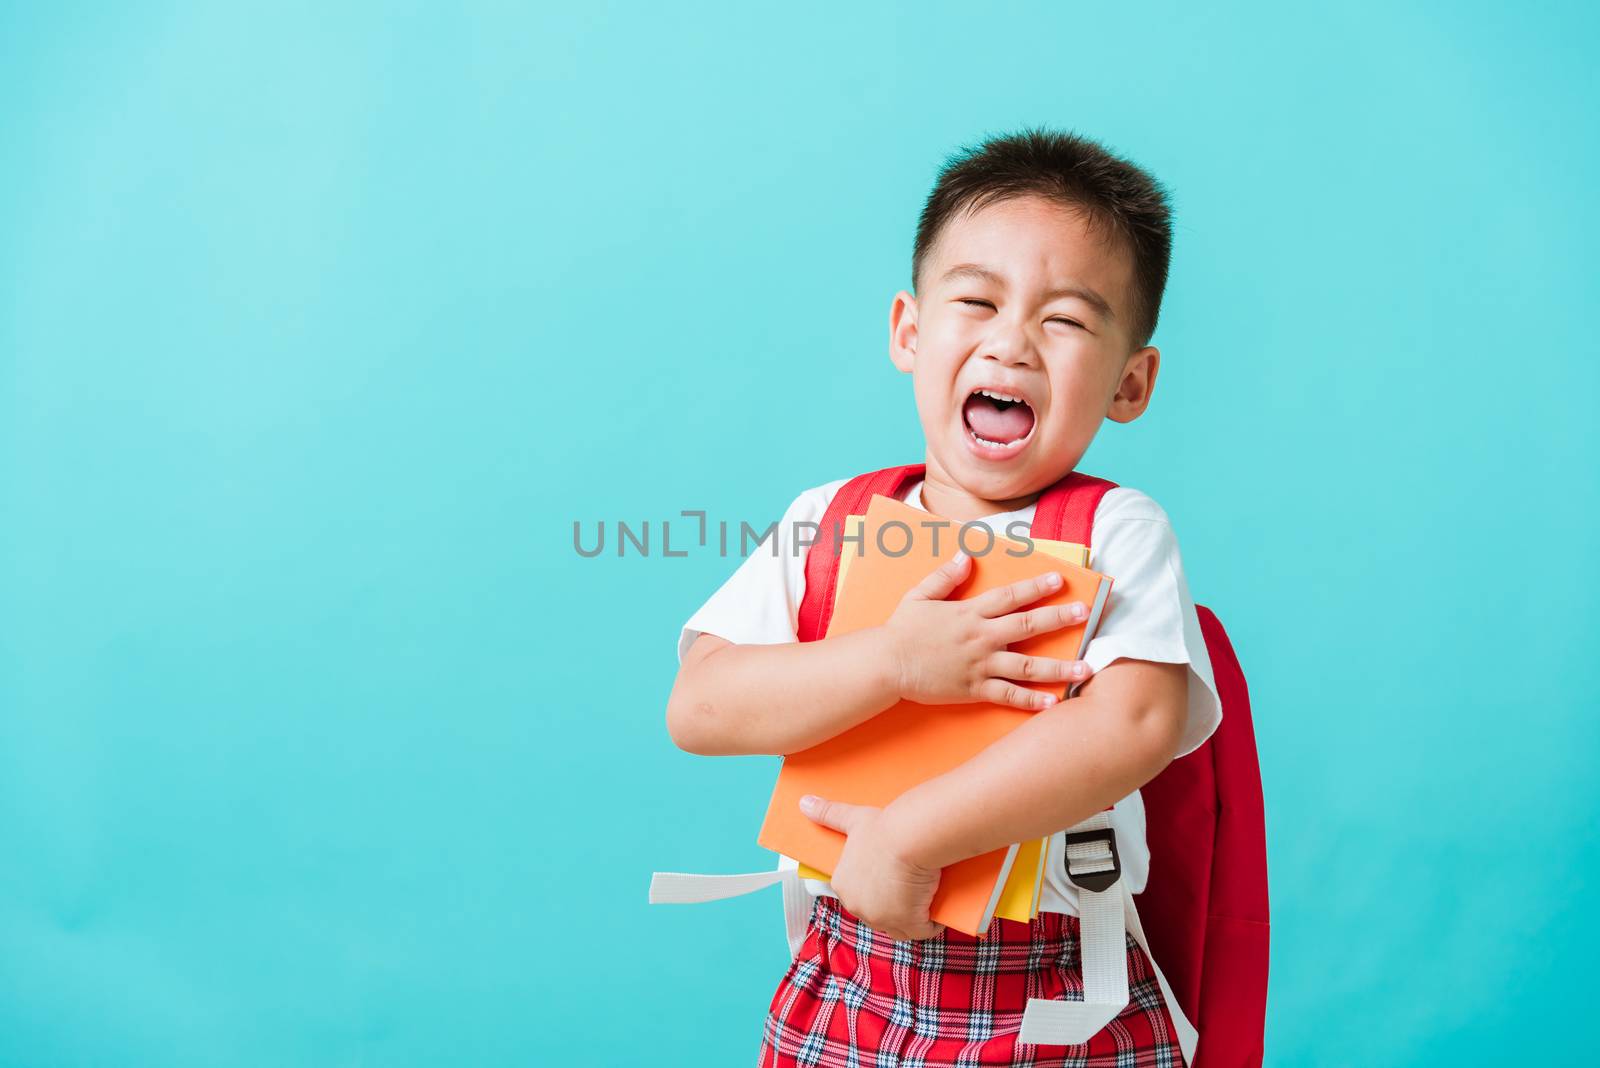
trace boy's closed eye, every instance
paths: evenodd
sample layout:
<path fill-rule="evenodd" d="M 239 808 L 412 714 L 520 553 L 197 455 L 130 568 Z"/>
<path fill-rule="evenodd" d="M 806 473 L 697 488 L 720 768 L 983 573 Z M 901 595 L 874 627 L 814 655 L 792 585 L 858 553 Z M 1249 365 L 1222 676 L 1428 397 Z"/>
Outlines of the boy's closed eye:
<path fill-rule="evenodd" d="M 970 306 L 981 306 L 993 310 L 994 306 L 989 301 L 977 298 L 958 298 L 958 302 Z M 1062 316 L 1053 316 L 1045 322 L 1059 322 L 1079 329 L 1088 330 L 1082 324 Z"/>

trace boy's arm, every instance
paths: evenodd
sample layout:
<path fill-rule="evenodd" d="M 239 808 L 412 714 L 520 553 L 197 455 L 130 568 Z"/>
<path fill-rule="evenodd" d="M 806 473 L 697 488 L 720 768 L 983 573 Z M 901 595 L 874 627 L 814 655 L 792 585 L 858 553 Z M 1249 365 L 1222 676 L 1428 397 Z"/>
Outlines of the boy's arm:
<path fill-rule="evenodd" d="M 884 629 L 875 627 L 813 642 L 754 645 L 735 644 L 711 634 L 699 634 L 685 654 L 667 708 L 667 726 L 675 745 L 699 755 L 790 754 L 820 743 L 887 709 L 899 699 L 898 669 Z"/>
<path fill-rule="evenodd" d="M 1062 576 L 1050 573 L 1012 583 L 964 601 L 945 600 L 971 571 L 971 557 L 959 552 L 904 596 L 887 623 L 814 642 L 738 645 L 701 633 L 687 651 L 668 703 L 668 730 L 677 746 L 706 756 L 763 753 L 784 755 L 814 746 L 885 710 L 901 698 L 931 704 L 990 701 L 1035 711 L 1054 703 L 1054 695 L 1016 684 L 1015 679 L 1049 682 L 1086 680 L 1090 673 L 1087 663 L 1016 654 L 1006 647 L 1024 638 L 1083 622 L 1089 613 L 1083 602 L 1026 607 L 1062 588 Z"/>
<path fill-rule="evenodd" d="M 1042 837 L 1073 825 L 1106 808 L 1155 777 L 1172 760 L 1181 741 L 1187 713 L 1188 664 L 1121 659 L 1099 670 L 1074 698 L 1040 712 L 960 766 L 901 795 L 884 810 L 887 841 L 902 843 L 901 858 L 918 866 L 935 869 L 1013 843 Z"/>

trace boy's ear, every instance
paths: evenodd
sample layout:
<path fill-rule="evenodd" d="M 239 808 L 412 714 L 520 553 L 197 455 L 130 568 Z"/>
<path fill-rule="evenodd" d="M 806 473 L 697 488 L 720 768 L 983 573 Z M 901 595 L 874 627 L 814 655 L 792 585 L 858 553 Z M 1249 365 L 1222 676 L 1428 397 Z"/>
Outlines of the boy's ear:
<path fill-rule="evenodd" d="M 1122 376 L 1107 413 L 1108 418 L 1121 423 L 1130 422 L 1142 414 L 1148 406 L 1152 396 L 1160 361 L 1160 351 L 1154 347 L 1146 347 L 1132 353 L 1125 362 Z"/>
<path fill-rule="evenodd" d="M 917 339 L 917 308 L 915 296 L 903 290 L 897 293 L 891 306 L 889 352 L 892 363 L 900 372 L 911 373 L 914 364 Z"/>

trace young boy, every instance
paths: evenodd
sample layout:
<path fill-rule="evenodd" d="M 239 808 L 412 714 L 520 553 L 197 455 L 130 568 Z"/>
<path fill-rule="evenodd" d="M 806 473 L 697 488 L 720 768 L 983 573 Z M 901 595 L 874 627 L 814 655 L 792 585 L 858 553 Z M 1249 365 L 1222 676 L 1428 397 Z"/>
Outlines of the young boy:
<path fill-rule="evenodd" d="M 1092 565 L 1115 580 L 1110 604 L 1082 663 L 1024 657 L 1006 649 L 1024 635 L 1080 622 L 1084 606 L 1029 607 L 1055 588 L 1042 578 L 966 601 L 946 600 L 972 565 L 963 555 L 929 575 L 884 625 L 814 642 L 797 642 L 797 615 L 804 592 L 804 541 L 845 479 L 801 492 L 777 526 L 778 551 L 756 550 L 685 625 L 666 723 L 676 745 L 706 755 L 790 754 L 837 735 L 904 699 L 933 704 L 988 700 L 1036 710 L 1038 714 L 970 760 L 878 809 L 823 798 L 804 801 L 806 816 L 847 835 L 843 854 L 829 882 L 806 881 L 815 904 L 804 948 L 774 996 L 763 1036 L 762 1063 L 846 1063 L 848 1051 L 917 1055 L 919 1064 L 1182 1064 L 1172 1021 L 1142 949 L 1128 938 L 1131 998 L 1126 1010 L 1082 1047 L 1017 1044 L 1017 1027 L 1026 998 L 1084 996 L 1077 936 L 1077 891 L 1058 864 L 1049 865 L 1038 920 L 996 920 L 980 942 L 930 922 L 928 909 L 942 867 L 1005 845 L 1055 835 L 1109 806 L 1127 886 L 1142 891 L 1149 859 L 1138 787 L 1208 738 L 1221 719 L 1220 704 L 1171 525 L 1156 501 L 1126 486 L 1107 491 L 1095 515 Z M 1073 471 L 1105 419 L 1131 423 L 1149 405 L 1161 356 L 1151 345 L 1170 260 L 1170 213 L 1162 188 L 1141 169 L 1076 136 L 1031 129 L 966 151 L 946 164 L 922 212 L 913 249 L 912 292 L 897 292 L 890 311 L 890 359 L 911 381 L 925 440 L 925 477 L 904 496 L 907 503 L 957 522 L 980 521 L 1002 535 L 1028 525 L 1040 493 Z M 1073 700 L 1056 704 L 1016 681 L 1083 682 Z"/>

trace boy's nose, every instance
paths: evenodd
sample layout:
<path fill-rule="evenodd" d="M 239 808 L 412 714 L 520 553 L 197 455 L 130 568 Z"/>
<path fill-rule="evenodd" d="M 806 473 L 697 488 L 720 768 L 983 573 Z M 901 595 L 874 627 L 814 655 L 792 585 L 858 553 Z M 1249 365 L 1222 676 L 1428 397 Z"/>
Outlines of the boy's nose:
<path fill-rule="evenodd" d="M 1010 332 L 988 339 L 981 351 L 985 359 L 992 359 L 1009 366 L 1036 366 L 1038 357 L 1035 348 L 1029 339 L 1017 332 Z"/>

